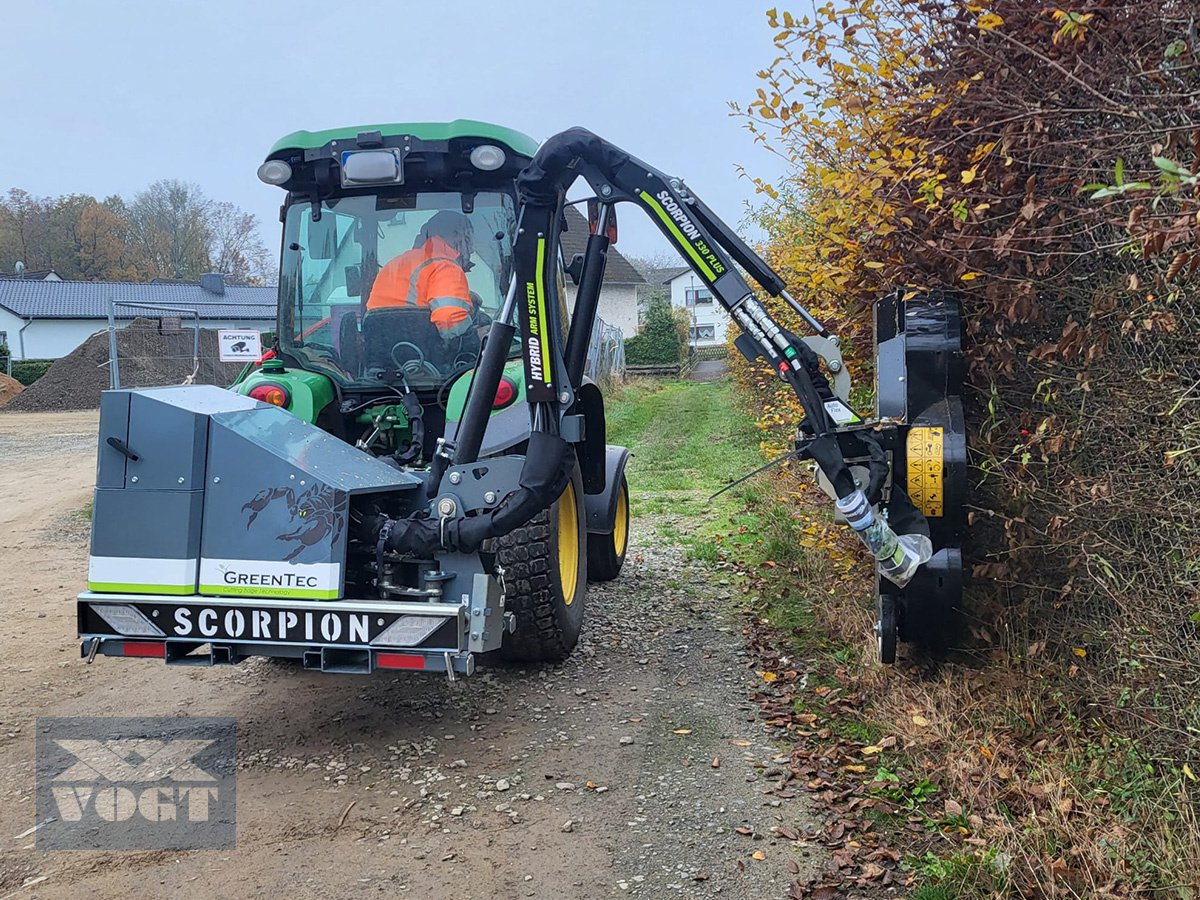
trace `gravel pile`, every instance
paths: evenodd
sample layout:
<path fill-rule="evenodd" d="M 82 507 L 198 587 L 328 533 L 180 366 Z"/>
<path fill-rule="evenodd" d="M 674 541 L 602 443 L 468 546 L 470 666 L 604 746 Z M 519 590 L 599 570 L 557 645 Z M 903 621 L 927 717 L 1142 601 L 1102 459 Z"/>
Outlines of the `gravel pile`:
<path fill-rule="evenodd" d="M 0 408 L 13 399 L 24 390 L 23 384 L 5 374 L 0 373 Z"/>
<path fill-rule="evenodd" d="M 100 392 L 110 387 L 108 332 L 104 331 L 93 335 L 71 353 L 55 362 L 43 377 L 5 405 L 5 411 L 53 411 L 91 409 L 99 406 Z M 193 332 L 190 328 L 160 329 L 156 320 L 140 318 L 133 320 L 116 334 L 122 387 L 150 387 L 184 383 L 193 372 Z M 218 362 L 217 330 L 201 328 L 199 346 L 200 367 L 191 383 L 226 386 L 236 379 L 242 364 Z"/>

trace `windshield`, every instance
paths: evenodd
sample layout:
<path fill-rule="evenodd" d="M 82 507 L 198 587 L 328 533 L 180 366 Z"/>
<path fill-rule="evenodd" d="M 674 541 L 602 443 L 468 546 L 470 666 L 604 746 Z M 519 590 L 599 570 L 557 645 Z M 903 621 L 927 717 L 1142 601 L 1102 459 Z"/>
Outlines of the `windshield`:
<path fill-rule="evenodd" d="M 398 385 L 403 382 L 414 388 L 440 386 L 453 374 L 473 365 L 490 321 L 501 307 L 512 273 L 512 247 L 515 224 L 514 201 L 507 193 L 424 192 L 407 194 L 349 196 L 322 202 L 320 220 L 313 221 L 310 202 L 290 204 L 286 215 L 281 277 L 280 348 L 307 368 L 324 373 L 346 385 Z"/>

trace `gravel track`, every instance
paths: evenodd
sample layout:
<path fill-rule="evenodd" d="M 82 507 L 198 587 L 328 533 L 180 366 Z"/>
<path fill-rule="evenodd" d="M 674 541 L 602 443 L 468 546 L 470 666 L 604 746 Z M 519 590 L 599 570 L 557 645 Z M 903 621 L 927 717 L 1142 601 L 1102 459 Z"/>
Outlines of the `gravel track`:
<path fill-rule="evenodd" d="M 684 560 L 681 548 L 661 542 L 658 518 L 635 520 L 629 559 L 618 581 L 589 587 L 587 620 L 579 648 L 561 667 L 491 667 L 458 684 L 421 676 L 330 676 L 260 661 L 209 669 L 168 668 L 156 661 L 105 659 L 83 666 L 75 641 L 73 597 L 85 574 L 86 533 L 67 515 L 87 503 L 96 417 L 40 416 L 0 416 L 0 446 L 6 471 L 0 514 L 11 513 L 9 528 L 0 538 L 0 635 L 10 647 L 0 666 L 0 898 L 155 895 L 323 898 L 354 896 L 596 898 L 617 896 L 769 898 L 785 896 L 793 878 L 788 861 L 806 872 L 824 860 L 819 850 L 775 836 L 776 825 L 803 831 L 811 821 L 806 798 L 775 794 L 776 753 L 749 697 L 757 678 L 731 609 L 737 597 L 731 575 Z M 33 826 L 32 751 L 36 715 L 231 715 L 239 721 L 238 848 L 230 852 L 39 853 L 22 833 Z M 56 472 L 53 503 L 42 495 L 23 473 L 43 482 Z"/>

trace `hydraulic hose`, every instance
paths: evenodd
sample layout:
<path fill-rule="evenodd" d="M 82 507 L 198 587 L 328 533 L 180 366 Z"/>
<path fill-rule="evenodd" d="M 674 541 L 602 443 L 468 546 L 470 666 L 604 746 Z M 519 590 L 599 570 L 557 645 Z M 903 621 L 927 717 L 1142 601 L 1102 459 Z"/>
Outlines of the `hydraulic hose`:
<path fill-rule="evenodd" d="M 442 552 L 472 552 L 478 550 L 485 540 L 506 535 L 527 522 L 542 510 L 548 508 L 562 493 L 571 477 L 575 462 L 568 443 L 557 435 L 536 431 L 530 434 L 527 451 L 517 488 L 493 510 L 469 517 L 457 516 L 439 520 L 423 509 L 404 519 L 373 520 L 371 542 L 377 545 L 381 537 L 385 549 L 421 558 L 428 558 Z"/>

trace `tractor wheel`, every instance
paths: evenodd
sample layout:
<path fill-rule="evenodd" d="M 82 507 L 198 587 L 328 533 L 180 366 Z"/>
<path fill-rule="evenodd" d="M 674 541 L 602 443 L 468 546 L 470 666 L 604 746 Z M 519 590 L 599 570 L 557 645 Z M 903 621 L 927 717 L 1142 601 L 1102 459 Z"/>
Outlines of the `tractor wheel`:
<path fill-rule="evenodd" d="M 586 538 L 582 477 L 577 469 L 560 498 L 526 525 L 495 541 L 496 558 L 505 571 L 506 609 L 515 614 L 517 630 L 505 638 L 500 654 L 506 659 L 532 662 L 561 660 L 568 656 L 577 642 L 583 622 L 587 567 Z"/>
<path fill-rule="evenodd" d="M 613 580 L 619 575 L 625 559 L 629 537 L 630 507 L 627 482 L 623 473 L 618 489 L 613 531 L 609 534 L 589 534 L 587 540 L 588 575 L 589 581 L 600 582 Z"/>

